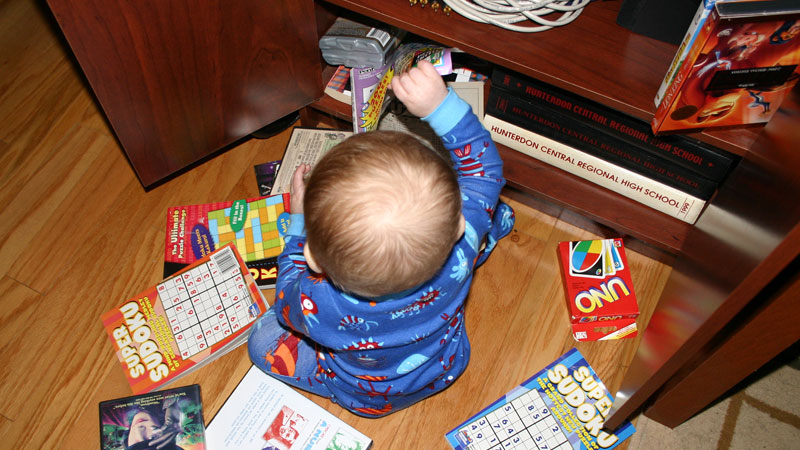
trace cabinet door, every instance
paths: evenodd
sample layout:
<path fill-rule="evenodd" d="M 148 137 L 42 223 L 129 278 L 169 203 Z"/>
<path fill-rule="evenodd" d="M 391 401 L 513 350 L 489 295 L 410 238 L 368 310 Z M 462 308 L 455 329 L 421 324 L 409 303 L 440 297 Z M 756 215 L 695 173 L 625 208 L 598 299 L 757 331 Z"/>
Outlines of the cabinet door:
<path fill-rule="evenodd" d="M 149 186 L 311 102 L 322 95 L 320 62 L 313 0 L 167 0 L 48 0 L 49 5 L 141 183 Z"/>

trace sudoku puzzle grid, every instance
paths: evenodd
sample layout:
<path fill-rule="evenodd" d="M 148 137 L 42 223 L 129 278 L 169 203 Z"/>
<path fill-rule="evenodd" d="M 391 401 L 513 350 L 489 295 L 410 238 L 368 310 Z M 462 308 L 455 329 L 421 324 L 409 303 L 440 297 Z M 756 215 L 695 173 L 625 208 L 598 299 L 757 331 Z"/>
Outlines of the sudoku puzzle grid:
<path fill-rule="evenodd" d="M 253 320 L 248 310 L 249 306 L 252 302 L 250 292 L 232 250 L 228 248 L 217 254 L 209 261 L 157 285 L 157 291 L 163 305 L 170 328 L 175 338 L 181 358 L 185 360 L 233 334 Z"/>
<path fill-rule="evenodd" d="M 222 209 L 208 212 L 208 229 L 214 241 L 215 248 L 219 248 L 233 241 L 245 263 L 279 255 L 283 248 L 283 243 L 278 230 L 278 217 L 284 212 L 284 208 L 282 196 L 277 195 L 249 203 L 243 228 L 237 232 L 232 231 L 229 220 L 230 208 Z"/>
<path fill-rule="evenodd" d="M 553 416 L 538 391 L 531 390 L 511 401 L 465 425 L 459 429 L 459 439 L 468 442 L 468 448 L 472 450 L 504 450 L 508 449 L 541 450 L 572 450 L 572 447 L 557 421 Z"/>

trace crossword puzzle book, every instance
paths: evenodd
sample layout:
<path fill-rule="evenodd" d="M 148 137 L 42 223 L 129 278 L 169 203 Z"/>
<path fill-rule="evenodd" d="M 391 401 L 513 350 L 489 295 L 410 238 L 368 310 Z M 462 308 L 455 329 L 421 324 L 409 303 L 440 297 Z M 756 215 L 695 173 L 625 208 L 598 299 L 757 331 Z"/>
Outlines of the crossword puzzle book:
<path fill-rule="evenodd" d="M 613 449 L 634 433 L 635 428 L 627 421 L 611 434 L 602 429 L 613 402 L 613 398 L 592 368 L 577 349 L 574 348 L 496 401 L 445 435 L 449 444 L 456 450 L 566 450 Z"/>
<path fill-rule="evenodd" d="M 233 244 L 228 244 L 193 263 L 173 276 L 140 293 L 103 315 L 102 321 L 129 382 L 135 394 L 146 393 L 160 388 L 166 384 L 237 347 L 247 340 L 249 328 L 269 307 Z"/>
<path fill-rule="evenodd" d="M 234 243 L 258 286 L 262 288 L 274 287 L 277 275 L 277 258 L 284 247 L 283 234 L 288 224 L 289 194 L 258 197 L 244 200 L 170 207 L 167 211 L 164 276 L 169 276 L 213 251 L 229 243 Z"/>

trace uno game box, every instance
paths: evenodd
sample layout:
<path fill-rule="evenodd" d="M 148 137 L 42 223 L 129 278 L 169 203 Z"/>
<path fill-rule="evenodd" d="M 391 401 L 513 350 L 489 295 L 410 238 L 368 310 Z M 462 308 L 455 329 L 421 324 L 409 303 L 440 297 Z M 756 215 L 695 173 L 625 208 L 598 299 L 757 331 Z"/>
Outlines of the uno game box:
<path fill-rule="evenodd" d="M 634 337 L 637 333 L 636 319 L 639 312 L 622 239 L 612 239 L 559 242 L 558 251 L 562 269 L 571 325 L 574 339 L 578 341 L 608 340 Z"/>

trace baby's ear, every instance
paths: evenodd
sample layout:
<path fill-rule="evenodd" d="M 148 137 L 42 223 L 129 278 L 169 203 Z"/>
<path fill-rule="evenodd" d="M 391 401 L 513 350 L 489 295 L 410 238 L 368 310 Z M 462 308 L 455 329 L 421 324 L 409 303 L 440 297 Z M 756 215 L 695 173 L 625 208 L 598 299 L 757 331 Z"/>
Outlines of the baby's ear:
<path fill-rule="evenodd" d="M 456 241 L 461 238 L 465 231 L 466 221 L 465 223 L 465 218 L 463 214 L 461 214 L 460 217 L 458 227 L 458 231 L 456 237 Z"/>
<path fill-rule="evenodd" d="M 307 265 L 309 269 L 316 273 L 321 274 L 322 272 L 314 259 L 307 241 L 304 246 L 304 256 L 306 260 Z"/>

